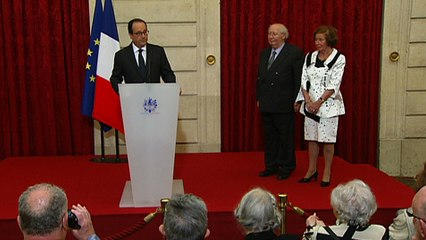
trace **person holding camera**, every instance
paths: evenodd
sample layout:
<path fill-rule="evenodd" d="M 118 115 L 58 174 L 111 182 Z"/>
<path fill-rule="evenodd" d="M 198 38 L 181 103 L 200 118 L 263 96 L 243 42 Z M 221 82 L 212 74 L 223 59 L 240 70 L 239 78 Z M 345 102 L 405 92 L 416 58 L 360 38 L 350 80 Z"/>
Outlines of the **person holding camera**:
<path fill-rule="evenodd" d="M 96 234 L 91 219 L 90 214 L 86 208 L 79 204 L 73 205 L 71 210 L 67 210 L 68 202 L 65 191 L 61 188 L 55 185 L 47 183 L 42 183 L 31 186 L 23 192 L 19 198 L 18 205 L 18 213 L 17 222 L 25 240 L 38 239 L 36 240 L 53 239 L 66 240 L 67 230 L 71 229 L 75 238 L 81 240 L 97 240 L 101 239 Z"/>

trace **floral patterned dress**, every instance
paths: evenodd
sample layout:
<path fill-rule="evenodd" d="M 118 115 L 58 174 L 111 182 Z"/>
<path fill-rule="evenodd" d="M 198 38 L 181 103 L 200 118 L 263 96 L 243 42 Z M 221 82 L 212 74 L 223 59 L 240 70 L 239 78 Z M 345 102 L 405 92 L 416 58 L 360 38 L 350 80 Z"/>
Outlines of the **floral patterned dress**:
<path fill-rule="evenodd" d="M 346 61 L 345 56 L 341 54 L 338 56 L 337 60 L 329 70 L 328 64 L 332 61 L 338 52 L 335 48 L 330 55 L 324 62 L 325 67 L 320 67 L 314 66 L 318 55 L 318 51 L 312 52 L 311 60 L 307 67 L 306 61 L 307 55 L 305 58 L 305 62 L 303 68 L 301 82 L 301 88 L 307 91 L 307 82 L 310 82 L 309 94 L 312 101 L 317 101 L 326 90 L 334 90 L 334 94 L 322 104 L 317 114 L 320 118 L 328 118 L 345 114 L 345 109 L 342 95 L 340 91 L 340 87 Z M 303 100 L 303 95 L 300 90 L 297 101 Z M 304 101 L 299 111 L 304 115 Z"/>

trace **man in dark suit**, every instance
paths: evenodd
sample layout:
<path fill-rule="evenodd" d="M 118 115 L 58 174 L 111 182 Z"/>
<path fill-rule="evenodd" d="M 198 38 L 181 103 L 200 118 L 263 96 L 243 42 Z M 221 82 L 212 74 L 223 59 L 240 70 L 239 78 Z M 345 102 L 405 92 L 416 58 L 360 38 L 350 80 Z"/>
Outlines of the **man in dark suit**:
<path fill-rule="evenodd" d="M 296 166 L 295 147 L 294 139 L 295 131 L 295 112 L 294 103 L 300 87 L 302 67 L 303 63 L 303 52 L 297 47 L 289 44 L 285 42 L 289 35 L 286 27 L 282 24 L 275 23 L 269 26 L 268 33 L 268 41 L 270 46 L 261 52 L 258 70 L 257 89 L 256 95 L 257 101 L 262 117 L 265 140 L 265 170 L 260 172 L 259 176 L 265 177 L 277 174 L 277 180 L 287 179 Z"/>
<path fill-rule="evenodd" d="M 139 18 L 135 18 L 128 22 L 128 33 L 133 42 L 130 45 L 122 49 L 115 54 L 113 70 L 110 79 L 112 85 L 116 92 L 118 92 L 118 84 L 123 82 L 128 83 L 160 83 L 160 75 L 165 83 L 176 83 L 176 78 L 165 53 L 164 48 L 157 45 L 151 44 L 148 43 L 148 36 L 149 32 L 145 21 Z"/>

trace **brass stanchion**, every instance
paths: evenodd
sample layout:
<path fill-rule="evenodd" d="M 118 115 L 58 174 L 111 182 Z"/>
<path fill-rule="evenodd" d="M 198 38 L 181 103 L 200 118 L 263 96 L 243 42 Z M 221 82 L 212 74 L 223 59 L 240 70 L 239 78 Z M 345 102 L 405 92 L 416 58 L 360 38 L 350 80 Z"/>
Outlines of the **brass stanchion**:
<path fill-rule="evenodd" d="M 282 217 L 280 232 L 281 235 L 286 233 L 286 226 L 287 218 L 286 214 L 287 200 L 287 194 L 278 194 L 279 200 L 279 209 L 281 213 Z"/>
<path fill-rule="evenodd" d="M 143 220 L 142 219 L 126 229 L 123 230 L 118 233 L 102 239 L 107 240 L 120 240 L 125 239 L 141 229 L 150 222 L 154 219 L 157 214 L 166 212 L 165 211 L 165 207 L 169 200 L 170 199 L 161 199 L 161 205 L 160 207 L 156 209 L 156 211 L 145 216 Z"/>
<path fill-rule="evenodd" d="M 163 199 L 161 199 L 161 205 L 160 207 L 156 209 L 156 211 L 147 215 L 144 219 L 145 222 L 147 223 L 151 222 L 158 213 L 164 213 L 165 211 L 165 207 L 169 200 L 170 199 L 165 198 Z"/>

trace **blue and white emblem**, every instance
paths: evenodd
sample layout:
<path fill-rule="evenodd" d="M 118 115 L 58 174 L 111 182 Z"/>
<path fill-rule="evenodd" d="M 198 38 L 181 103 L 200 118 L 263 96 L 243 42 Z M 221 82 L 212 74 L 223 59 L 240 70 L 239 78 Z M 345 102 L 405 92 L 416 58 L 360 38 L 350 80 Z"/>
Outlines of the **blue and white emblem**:
<path fill-rule="evenodd" d="M 158 105 L 157 102 L 157 100 L 150 97 L 150 98 L 145 99 L 144 101 L 144 105 L 143 105 L 145 113 L 154 113 Z"/>

